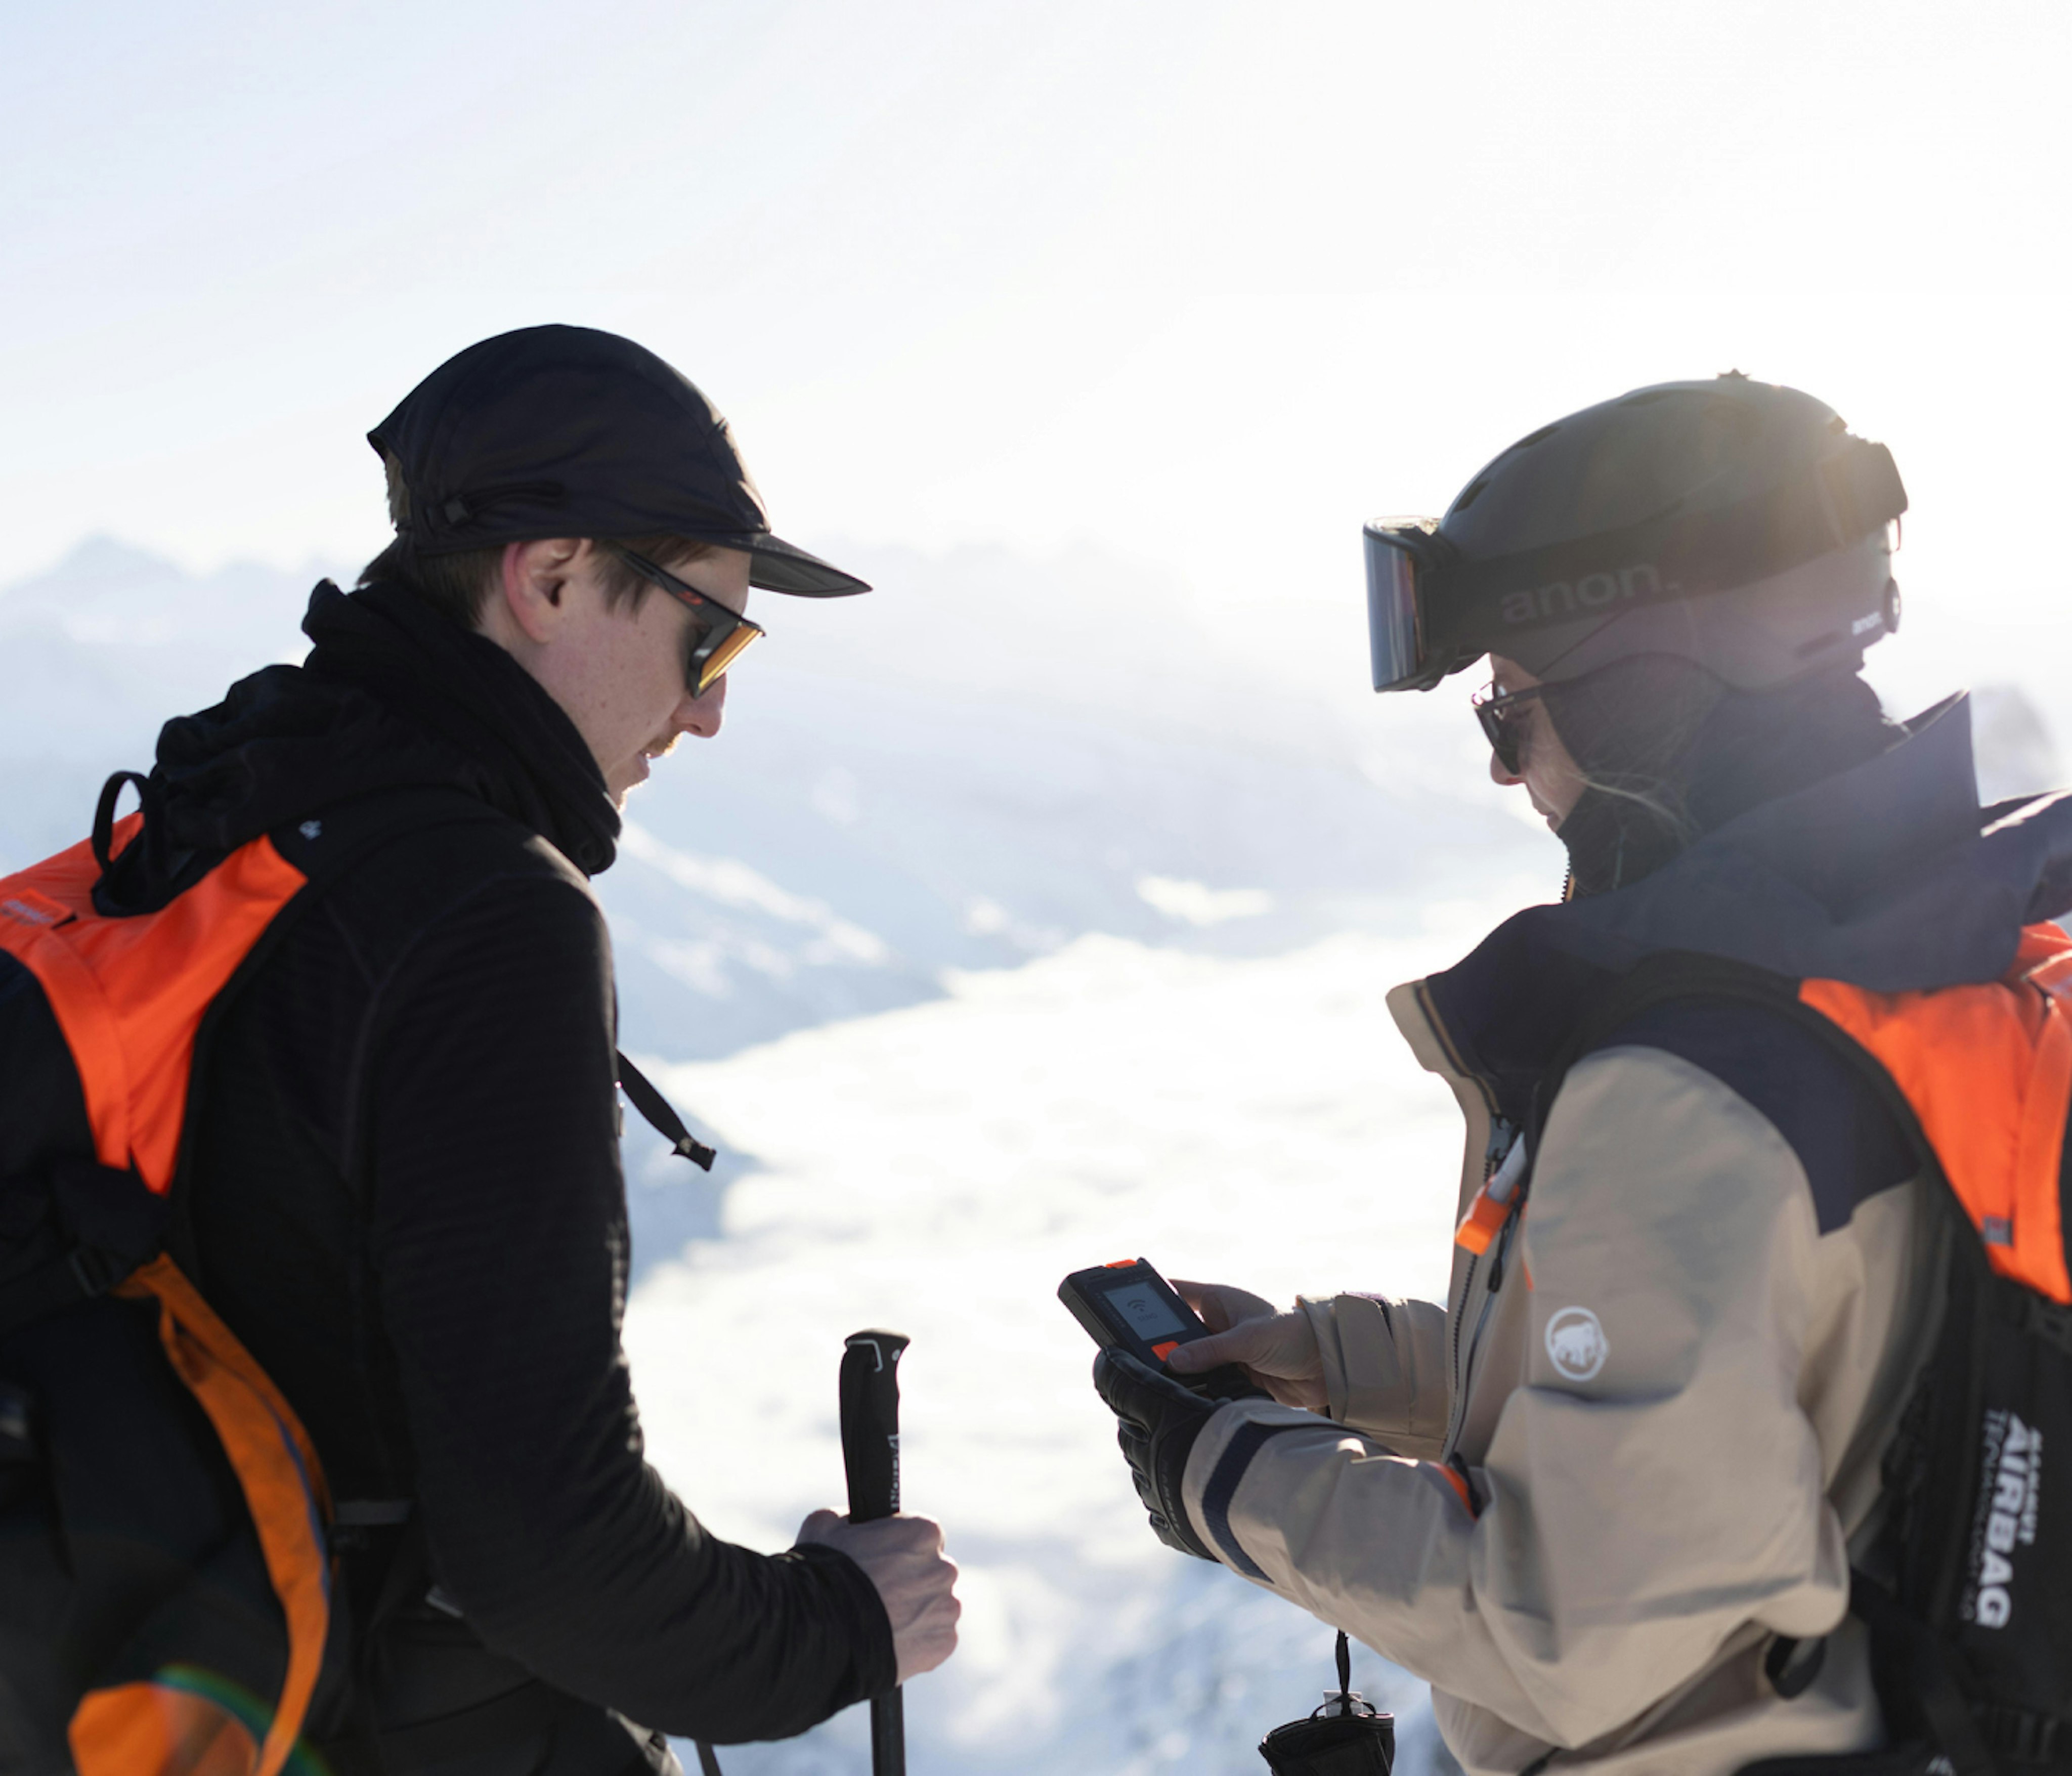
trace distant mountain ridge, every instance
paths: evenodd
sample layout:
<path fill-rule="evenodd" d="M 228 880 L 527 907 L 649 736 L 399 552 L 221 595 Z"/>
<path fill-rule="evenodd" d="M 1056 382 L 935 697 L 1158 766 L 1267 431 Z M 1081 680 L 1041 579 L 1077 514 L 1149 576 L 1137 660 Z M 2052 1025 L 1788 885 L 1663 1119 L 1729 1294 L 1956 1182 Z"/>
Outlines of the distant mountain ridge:
<path fill-rule="evenodd" d="M 1268 611 L 1205 612 L 1154 571 L 1087 550 L 1045 561 L 976 548 L 939 557 L 846 545 L 841 552 L 879 587 L 866 598 L 758 600 L 771 637 L 742 664 L 719 740 L 683 743 L 632 800 L 620 861 L 597 882 L 614 929 L 627 1045 L 674 1059 L 710 1059 L 797 1029 L 935 997 L 947 970 L 1009 967 L 1092 931 L 1223 953 L 1284 951 L 1342 928 L 1399 929 L 1423 907 L 1517 878 L 1521 902 L 1557 885 L 1563 859 L 1544 832 L 1503 812 L 1472 725 L 1453 695 L 1377 700 L 1363 689 L 1356 632 L 1334 631 L 1290 666 L 1285 623 Z M 298 659 L 310 573 L 245 564 L 200 575 L 101 536 L 0 597 L 0 865 L 11 867 L 79 839 L 106 774 L 149 765 L 158 726 L 269 661 Z M 1980 775 L 1996 796 L 2044 787 L 2057 775 L 2049 734 L 2021 692 L 1998 686 L 1979 697 Z"/>
<path fill-rule="evenodd" d="M 1342 711 L 1297 687 L 1268 684 L 1239 648 L 1218 648 L 1178 593 L 1135 568 L 1091 554 L 1046 564 L 979 549 L 939 558 L 851 549 L 881 590 L 859 600 L 760 602 L 772 638 L 742 663 L 720 741 L 684 743 L 631 802 L 621 860 L 597 884 L 612 919 L 627 1045 L 676 1059 L 710 1058 L 797 1028 L 933 997 L 945 969 L 1010 966 L 1090 931 L 1226 950 L 1285 948 L 1485 869 L 1493 856 L 1553 874 L 1554 861 L 1486 806 L 1459 809 L 1406 779 L 1400 794 L 1376 787 Z M 93 538 L 47 572 L 0 591 L 0 861 L 10 868 L 78 839 L 108 772 L 147 767 L 164 719 L 217 701 L 227 684 L 268 662 L 300 657 L 299 620 L 314 575 L 245 565 L 200 576 L 106 538 Z"/>

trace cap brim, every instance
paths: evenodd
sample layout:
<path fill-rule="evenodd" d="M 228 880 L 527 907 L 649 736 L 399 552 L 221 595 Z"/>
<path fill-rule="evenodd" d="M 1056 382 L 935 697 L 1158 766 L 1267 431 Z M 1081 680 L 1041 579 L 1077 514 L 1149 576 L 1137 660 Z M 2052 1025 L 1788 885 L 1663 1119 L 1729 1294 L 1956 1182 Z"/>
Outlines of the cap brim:
<path fill-rule="evenodd" d="M 748 552 L 751 557 L 750 582 L 753 586 L 787 594 L 812 597 L 849 596 L 872 590 L 871 584 L 833 565 L 800 548 L 766 532 L 723 535 L 697 533 L 703 541 Z"/>

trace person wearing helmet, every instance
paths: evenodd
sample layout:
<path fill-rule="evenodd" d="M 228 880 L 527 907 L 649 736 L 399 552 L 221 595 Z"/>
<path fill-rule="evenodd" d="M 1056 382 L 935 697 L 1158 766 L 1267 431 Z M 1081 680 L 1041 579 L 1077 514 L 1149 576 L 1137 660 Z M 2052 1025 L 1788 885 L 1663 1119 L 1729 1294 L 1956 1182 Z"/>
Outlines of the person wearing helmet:
<path fill-rule="evenodd" d="M 1906 500 L 1891 457 L 1807 394 L 1736 376 L 1638 389 L 1531 432 L 1471 479 L 1443 519 L 1371 524 L 1366 533 L 1375 688 L 1427 690 L 1487 658 L 1489 684 L 1474 700 L 1498 782 L 1523 788 L 1568 851 L 1564 897 L 1513 916 L 1457 966 L 1392 992 L 1389 1005 L 1419 1060 L 1452 1086 L 1469 1124 L 1447 1305 L 1347 1293 L 1276 1306 L 1230 1285 L 1178 1284 L 1217 1334 L 1171 1353 L 1178 1377 L 1237 1362 L 1273 1397 L 1210 1402 L 1125 1357 L 1103 1356 L 1096 1375 L 1161 1537 L 1289 1597 L 1429 1680 L 1441 1733 L 1473 1776 L 1569 1769 L 1696 1776 L 1875 1749 L 1916 1734 L 1905 1695 L 1875 1684 L 1870 1634 L 1851 1610 L 1852 1567 L 1889 1577 L 1887 1462 L 1937 1330 L 1941 1236 L 1927 1176 L 1888 1101 L 1827 1042 L 1766 1006 L 1695 992 L 1627 1015 L 1620 994 L 1664 967 L 1727 968 L 1873 1007 L 2009 976 L 2025 927 L 2072 902 L 2072 806 L 1979 808 L 1963 699 L 1893 722 L 1859 675 L 1864 651 L 1898 627 L 1890 542 Z M 1943 1769 L 1918 1748 L 1838 1770 Z"/>
<path fill-rule="evenodd" d="M 265 835 L 316 880 L 330 845 L 359 847 L 278 942 L 257 951 L 207 1037 L 169 1249 L 306 1426 L 333 1501 L 330 1639 L 302 1737 L 315 1768 L 446 1776 L 603 1776 L 678 1768 L 663 1735 L 726 1741 L 785 1737 L 941 1663 L 954 1646 L 958 1608 L 938 1526 L 910 1515 L 861 1525 L 816 1511 L 788 1552 L 764 1555 L 713 1536 L 648 1464 L 621 1340 L 628 1237 L 615 1085 L 659 1104 L 617 1060 L 609 936 L 588 880 L 612 863 L 626 795 L 681 738 L 718 732 L 730 667 L 762 631 L 745 613 L 750 586 L 808 598 L 865 593 L 865 583 L 775 536 L 724 421 L 687 379 L 633 341 L 576 327 L 536 327 L 478 343 L 433 372 L 369 436 L 385 465 L 397 538 L 350 592 L 320 584 L 306 615 L 308 657 L 241 680 L 216 707 L 168 723 L 144 797 L 145 834 L 118 858 L 134 902 L 161 906 L 190 870 Z M 746 1352 L 684 1354 L 738 1368 Z"/>

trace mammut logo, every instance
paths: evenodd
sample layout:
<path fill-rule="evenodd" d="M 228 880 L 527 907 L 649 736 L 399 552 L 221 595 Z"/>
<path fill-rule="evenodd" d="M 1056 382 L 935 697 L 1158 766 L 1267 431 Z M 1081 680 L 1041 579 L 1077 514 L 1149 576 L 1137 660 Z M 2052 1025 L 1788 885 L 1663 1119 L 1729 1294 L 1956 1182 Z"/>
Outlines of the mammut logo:
<path fill-rule="evenodd" d="M 2041 1505 L 2041 1436 L 2012 1412 L 1996 1410 L 1986 1414 L 1979 1520 L 1975 1528 L 1972 1566 L 1975 1591 L 1964 1614 L 1982 1628 L 2005 1627 L 2011 1618 L 2013 1570 L 2011 1557 L 2016 1548 L 2035 1542 Z"/>
<path fill-rule="evenodd" d="M 1571 1307 L 1561 1309 L 1549 1320 L 1544 1336 L 1545 1348 L 1556 1368 L 1566 1379 L 1579 1382 L 1590 1380 L 1601 1371 L 1608 1356 L 1608 1342 L 1597 1315 L 1587 1308 Z"/>
<path fill-rule="evenodd" d="M 1499 606 L 1500 620 L 1507 624 L 1534 622 L 1560 616 L 1593 614 L 1620 602 L 1676 596 L 1680 589 L 1677 582 L 1663 582 L 1653 563 L 1641 563 L 1616 570 L 1585 574 L 1572 582 L 1560 581 L 1507 594 Z"/>

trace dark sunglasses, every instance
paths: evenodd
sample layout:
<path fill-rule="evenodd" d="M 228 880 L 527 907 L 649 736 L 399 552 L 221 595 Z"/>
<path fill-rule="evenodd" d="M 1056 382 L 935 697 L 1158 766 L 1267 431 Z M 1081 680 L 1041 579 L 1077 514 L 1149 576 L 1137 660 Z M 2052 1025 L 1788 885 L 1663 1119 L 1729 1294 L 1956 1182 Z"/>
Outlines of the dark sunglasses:
<path fill-rule="evenodd" d="M 615 545 L 613 550 L 641 576 L 673 595 L 701 620 L 691 630 L 684 667 L 686 683 L 693 696 L 704 695 L 751 643 L 767 632 L 758 625 L 639 553 Z"/>
<path fill-rule="evenodd" d="M 1470 702 L 1490 747 L 1506 772 L 1515 776 L 1520 770 L 1526 714 L 1525 701 L 1540 697 L 1552 687 L 1543 683 L 1508 693 L 1497 694 L 1493 682 L 1474 695 Z"/>

